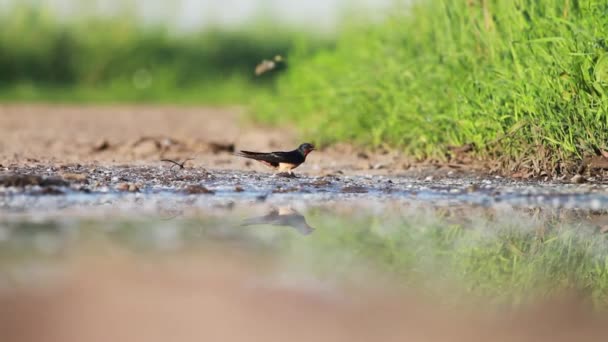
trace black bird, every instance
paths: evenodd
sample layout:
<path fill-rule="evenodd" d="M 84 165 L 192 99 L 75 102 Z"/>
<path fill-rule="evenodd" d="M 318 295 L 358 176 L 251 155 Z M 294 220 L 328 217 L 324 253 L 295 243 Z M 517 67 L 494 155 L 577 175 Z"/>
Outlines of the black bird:
<path fill-rule="evenodd" d="M 280 151 L 276 152 L 262 152 L 240 151 L 234 153 L 238 156 L 256 160 L 272 168 L 281 173 L 286 172 L 293 176 L 293 170 L 301 164 L 305 162 L 307 155 L 315 149 L 314 145 L 309 143 L 302 143 L 296 150 L 285 152 Z"/>
<path fill-rule="evenodd" d="M 281 207 L 278 209 L 273 209 L 266 215 L 247 219 L 243 221 L 242 226 L 262 225 L 285 226 L 293 228 L 301 234 L 304 235 L 309 235 L 315 230 L 313 227 L 309 226 L 304 216 L 295 210 L 289 207 Z"/>

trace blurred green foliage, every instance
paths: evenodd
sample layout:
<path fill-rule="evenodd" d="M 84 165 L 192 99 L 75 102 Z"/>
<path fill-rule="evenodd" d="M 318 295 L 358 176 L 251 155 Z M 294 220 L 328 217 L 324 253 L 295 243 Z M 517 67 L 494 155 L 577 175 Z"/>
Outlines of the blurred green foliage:
<path fill-rule="evenodd" d="M 309 35 L 285 28 L 276 28 L 262 20 L 234 29 L 211 28 L 200 32 L 173 33 L 167 25 L 144 25 L 130 12 L 114 17 L 105 17 L 88 15 L 81 18 L 60 18 L 48 9 L 24 5 L 11 7 L 8 12 L 0 14 L 0 100 L 90 101 L 230 102 L 243 103 L 257 88 L 271 85 L 275 73 L 271 72 L 261 77 L 253 76 L 256 63 L 279 54 L 287 56 L 295 42 L 311 39 L 320 46 L 327 43 L 320 38 L 313 38 Z"/>

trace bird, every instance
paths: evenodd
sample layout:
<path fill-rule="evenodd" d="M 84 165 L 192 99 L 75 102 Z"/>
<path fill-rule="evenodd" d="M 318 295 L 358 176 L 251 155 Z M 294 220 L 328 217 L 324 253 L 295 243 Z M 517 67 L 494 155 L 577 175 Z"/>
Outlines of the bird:
<path fill-rule="evenodd" d="M 309 235 L 316 229 L 308 225 L 305 217 L 293 208 L 289 207 L 280 207 L 277 209 L 272 209 L 267 215 L 249 218 L 244 220 L 241 226 L 267 225 L 280 226 L 284 226 L 293 228 L 301 234 L 304 235 Z"/>
<path fill-rule="evenodd" d="M 280 63 L 284 63 L 284 60 L 282 56 L 278 55 L 276 55 L 272 60 L 268 60 L 264 59 L 256 66 L 255 70 L 255 74 L 256 76 L 260 76 L 265 73 L 275 69 L 278 65 Z"/>
<path fill-rule="evenodd" d="M 295 176 L 293 173 L 293 169 L 297 168 L 300 164 L 304 163 L 308 154 L 316 149 L 312 143 L 302 143 L 296 150 L 284 152 L 283 151 L 271 152 L 236 151 L 235 155 L 256 160 L 270 167 L 283 174 L 287 173 L 291 176 Z"/>

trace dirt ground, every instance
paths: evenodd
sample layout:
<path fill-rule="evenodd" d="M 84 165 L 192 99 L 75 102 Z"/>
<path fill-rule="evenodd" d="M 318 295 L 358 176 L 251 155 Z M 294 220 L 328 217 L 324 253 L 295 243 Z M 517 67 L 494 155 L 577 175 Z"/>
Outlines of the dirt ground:
<path fill-rule="evenodd" d="M 416 295 L 379 286 L 355 287 L 335 293 L 331 290 L 301 287 L 269 281 L 268 275 L 272 266 L 236 255 L 184 256 L 153 261 L 133 258 L 113 249 L 102 258 L 84 258 L 68 267 L 69 271 L 57 280 L 55 286 L 43 291 L 23 290 L 18 293 L 0 291 L 0 337 L 4 341 L 24 342 L 129 341 L 427 341 L 536 341 L 602 341 L 608 332 L 605 318 L 593 314 L 584 304 L 571 300 L 540 304 L 522 310 L 498 312 L 479 306 L 475 308 L 448 308 Z"/>
<path fill-rule="evenodd" d="M 272 128 L 256 126 L 243 120 L 241 108 L 219 108 L 120 106 L 5 105 L 0 105 L 0 164 L 6 166 L 82 164 L 115 165 L 162 165 L 161 159 L 183 160 L 193 158 L 186 166 L 213 169 L 253 170 L 269 172 L 263 165 L 232 156 L 233 149 L 245 149 L 261 151 L 292 150 L 302 142 L 315 142 L 314 136 L 298 140 L 299 132 L 288 128 Z M 312 175 L 340 171 L 351 173 L 391 174 L 401 172 L 409 168 L 410 164 L 396 152 L 366 153 L 346 145 L 340 145 L 320 151 L 313 152 L 297 171 Z"/>

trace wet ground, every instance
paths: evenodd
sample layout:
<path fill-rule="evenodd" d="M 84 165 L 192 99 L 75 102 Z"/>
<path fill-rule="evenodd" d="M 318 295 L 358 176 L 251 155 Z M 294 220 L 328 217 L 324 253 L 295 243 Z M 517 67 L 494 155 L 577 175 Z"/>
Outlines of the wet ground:
<path fill-rule="evenodd" d="M 144 206 L 149 202 L 156 202 L 160 199 L 165 203 L 195 202 L 198 206 L 207 207 L 226 205 L 233 203 L 266 202 L 272 204 L 295 202 L 311 205 L 352 200 L 365 200 L 375 203 L 396 201 L 441 203 L 445 205 L 464 204 L 487 206 L 502 204 L 523 208 L 539 206 L 556 208 L 600 210 L 608 205 L 608 184 L 573 184 L 561 182 L 515 181 L 496 176 L 428 176 L 402 175 L 398 176 L 382 175 L 346 175 L 342 172 L 319 176 L 300 175 L 294 178 L 267 173 L 235 170 L 212 170 L 201 168 L 188 168 L 180 169 L 159 162 L 159 166 L 82 166 L 78 165 L 60 166 L 6 167 L 0 177 L 0 209 L 6 213 L 24 211 L 41 211 L 102 203 L 123 202 L 135 199 Z"/>
<path fill-rule="evenodd" d="M 473 340 L 536 341 L 596 340 L 605 333 L 606 318 L 596 313 L 608 307 L 608 184 L 598 180 L 577 184 L 568 179 L 513 180 L 477 172 L 472 165 L 414 167 L 394 150 L 372 153 L 344 145 L 314 152 L 292 179 L 271 174 L 265 167 L 231 155 L 234 149 L 275 150 L 297 145 L 294 131 L 242 125 L 236 109 L 0 106 L 0 330 L 10 341 L 86 341 L 125 340 L 135 341 L 194 340 L 277 340 L 391 340 L 466 341 Z M 577 299 L 564 302 L 556 294 L 573 289 Z"/>
<path fill-rule="evenodd" d="M 156 181 L 130 178 L 128 169 L 105 173 L 101 167 L 102 182 L 63 183 L 42 179 L 41 185 L 4 188 L 0 200 L 0 337 L 12 341 L 124 341 L 209 340 L 236 341 L 357 341 L 384 340 L 459 341 L 482 340 L 521 341 L 601 341 L 605 335 L 608 317 L 600 313 L 605 302 L 608 267 L 608 212 L 595 208 L 604 201 L 601 189 L 564 189 L 558 197 L 548 194 L 556 188 L 469 179 L 430 181 L 379 177 L 303 177 L 296 179 L 277 179 L 249 172 L 147 170 Z M 562 284 L 585 279 L 590 295 L 561 297 Z M 542 287 L 536 274 L 548 274 L 555 286 Z M 542 200 L 539 196 L 561 199 L 560 203 Z M 535 195 L 518 194 L 523 189 Z"/>

